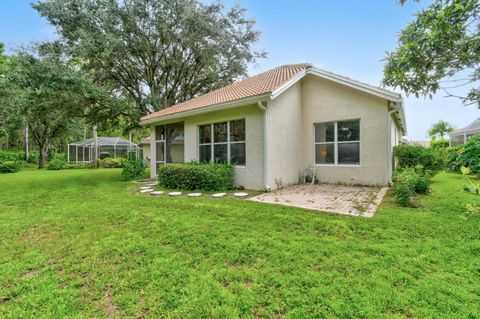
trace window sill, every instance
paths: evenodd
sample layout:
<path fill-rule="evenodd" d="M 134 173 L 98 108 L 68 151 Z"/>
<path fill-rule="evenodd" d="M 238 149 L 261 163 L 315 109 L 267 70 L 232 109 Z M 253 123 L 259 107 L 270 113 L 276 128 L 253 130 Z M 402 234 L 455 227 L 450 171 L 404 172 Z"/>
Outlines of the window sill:
<path fill-rule="evenodd" d="M 361 166 L 361 164 L 315 164 L 315 166 L 320 167 L 353 167 L 360 168 Z"/>

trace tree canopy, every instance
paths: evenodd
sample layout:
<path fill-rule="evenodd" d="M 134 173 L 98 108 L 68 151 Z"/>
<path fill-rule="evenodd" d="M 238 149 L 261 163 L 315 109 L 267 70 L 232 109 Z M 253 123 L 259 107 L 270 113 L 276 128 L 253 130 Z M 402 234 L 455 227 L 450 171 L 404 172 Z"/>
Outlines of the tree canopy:
<path fill-rule="evenodd" d="M 7 94 L 14 97 L 11 107 L 15 107 L 16 112 L 12 112 L 13 116 L 25 118 L 34 139 L 39 147 L 40 154 L 39 167 L 44 167 L 48 148 L 54 139 L 69 131 L 71 127 L 88 116 L 90 111 L 110 97 L 97 87 L 90 78 L 86 76 L 76 69 L 56 51 L 48 50 L 44 46 L 41 50 L 37 47 L 29 51 L 23 51 L 12 59 L 12 66 L 6 74 L 11 89 Z"/>
<path fill-rule="evenodd" d="M 431 97 L 441 89 L 447 96 L 454 96 L 462 99 L 466 105 L 476 104 L 480 105 L 480 89 L 478 85 L 480 78 L 480 26 L 479 22 L 480 4 L 479 0 L 435 0 L 431 5 L 420 11 L 412 21 L 401 31 L 397 49 L 392 52 L 387 52 L 386 63 L 384 70 L 384 84 L 394 87 L 399 87 L 408 94 Z M 471 87 L 468 95 L 456 95 L 453 90 L 458 87 L 467 85 Z M 451 79 L 463 71 L 470 73 L 466 78 Z"/>
<path fill-rule="evenodd" d="M 96 81 L 113 83 L 120 91 L 133 99 L 141 115 L 147 114 L 220 87 L 246 75 L 248 64 L 263 56 L 263 52 L 256 51 L 255 46 L 259 38 L 259 32 L 254 28 L 255 22 L 245 17 L 245 9 L 238 6 L 227 10 L 219 3 L 207 4 L 197 0 L 135 0 L 113 1 L 65 0 L 47 0 L 34 3 L 33 7 L 52 24 L 56 27 L 62 41 L 69 50 L 69 54 L 81 60 L 83 68 L 89 70 Z"/>

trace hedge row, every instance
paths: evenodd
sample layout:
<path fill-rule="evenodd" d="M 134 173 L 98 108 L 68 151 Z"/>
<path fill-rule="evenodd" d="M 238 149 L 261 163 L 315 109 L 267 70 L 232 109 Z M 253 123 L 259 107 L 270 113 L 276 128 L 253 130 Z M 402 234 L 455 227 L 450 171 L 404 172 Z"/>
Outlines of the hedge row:
<path fill-rule="evenodd" d="M 234 172 L 234 168 L 232 165 L 222 164 L 212 164 L 189 163 L 185 164 L 169 164 L 158 167 L 157 173 L 160 186 L 170 189 L 192 190 L 215 191 L 224 191 L 232 188 Z"/>

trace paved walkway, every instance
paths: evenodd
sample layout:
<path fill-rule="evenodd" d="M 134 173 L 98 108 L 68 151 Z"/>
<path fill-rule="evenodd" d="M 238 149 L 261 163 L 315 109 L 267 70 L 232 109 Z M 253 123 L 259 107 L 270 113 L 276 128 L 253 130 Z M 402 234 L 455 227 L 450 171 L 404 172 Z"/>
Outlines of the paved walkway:
<path fill-rule="evenodd" d="M 348 186 L 324 184 L 318 185 L 296 185 L 287 187 L 277 191 L 262 194 L 248 199 L 251 200 L 261 202 L 279 204 L 304 208 L 308 209 L 354 216 L 371 217 L 374 215 L 388 188 L 355 186 Z"/>

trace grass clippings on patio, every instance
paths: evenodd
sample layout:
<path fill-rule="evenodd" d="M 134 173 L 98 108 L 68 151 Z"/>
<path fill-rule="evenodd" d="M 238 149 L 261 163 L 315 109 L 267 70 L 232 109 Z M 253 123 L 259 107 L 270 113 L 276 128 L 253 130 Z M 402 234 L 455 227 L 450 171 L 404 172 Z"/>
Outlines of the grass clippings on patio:
<path fill-rule="evenodd" d="M 29 171 L 0 176 L 0 318 L 49 318 L 78 317 L 259 318 L 379 318 L 480 318 L 480 216 L 463 217 L 464 204 L 478 201 L 477 197 L 459 191 L 462 180 L 459 175 L 443 174 L 434 178 L 432 195 L 418 197 L 419 209 L 399 208 L 388 193 L 374 218 L 368 219 L 316 213 L 307 210 L 234 199 L 152 197 L 139 194 L 137 184 L 121 181 L 119 169 L 96 170 Z"/>

